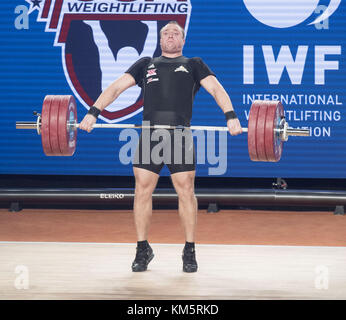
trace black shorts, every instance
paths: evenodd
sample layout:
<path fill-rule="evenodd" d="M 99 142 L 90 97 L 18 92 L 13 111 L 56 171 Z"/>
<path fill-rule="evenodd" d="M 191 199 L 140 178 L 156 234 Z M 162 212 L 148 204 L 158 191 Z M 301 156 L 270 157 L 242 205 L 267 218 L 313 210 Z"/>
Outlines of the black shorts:
<path fill-rule="evenodd" d="M 155 173 L 159 174 L 165 164 L 167 166 L 171 174 L 188 171 L 194 171 L 196 167 L 196 159 L 195 150 L 192 133 L 190 129 L 154 129 L 143 129 L 141 133 L 133 162 L 133 167 L 143 168 Z"/>

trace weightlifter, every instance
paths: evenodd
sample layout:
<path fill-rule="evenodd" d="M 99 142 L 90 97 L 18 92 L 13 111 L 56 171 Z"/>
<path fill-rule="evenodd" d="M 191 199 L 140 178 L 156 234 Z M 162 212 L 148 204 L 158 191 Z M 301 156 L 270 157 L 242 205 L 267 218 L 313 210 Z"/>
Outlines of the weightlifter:
<path fill-rule="evenodd" d="M 201 86 L 210 93 L 224 113 L 229 131 L 231 135 L 237 135 L 242 133 L 242 128 L 233 108 L 230 98 L 211 70 L 199 57 L 189 58 L 183 56 L 182 52 L 185 41 L 184 29 L 175 21 L 171 21 L 160 30 L 160 43 L 162 55 L 156 58 L 146 57 L 140 59 L 136 62 L 121 76 L 112 83 L 100 96 L 84 118 L 80 125 L 81 129 L 91 132 L 99 114 L 119 96 L 122 92 L 136 84 L 142 88 L 144 97 L 143 120 L 150 121 L 150 125 L 168 125 L 189 127 L 192 114 L 192 108 L 195 95 Z M 195 168 L 195 157 L 193 152 L 193 162 L 184 159 L 178 163 L 170 162 L 158 164 L 150 158 L 149 164 L 140 157 L 143 143 L 143 130 L 136 153 L 139 159 L 138 163 L 133 163 L 133 170 L 135 178 L 134 217 L 136 227 L 137 239 L 136 257 L 132 264 L 132 271 L 137 272 L 147 270 L 147 266 L 154 256 L 153 251 L 148 242 L 148 234 L 152 213 L 152 194 L 156 187 L 161 169 L 166 164 L 170 172 L 171 179 L 179 199 L 178 209 L 185 236 L 185 244 L 182 255 L 184 272 L 196 272 L 198 268 L 195 253 L 195 230 L 197 219 L 197 202 L 194 192 Z M 186 138 L 181 145 L 183 155 L 189 145 Z M 158 143 L 150 141 L 150 150 Z"/>

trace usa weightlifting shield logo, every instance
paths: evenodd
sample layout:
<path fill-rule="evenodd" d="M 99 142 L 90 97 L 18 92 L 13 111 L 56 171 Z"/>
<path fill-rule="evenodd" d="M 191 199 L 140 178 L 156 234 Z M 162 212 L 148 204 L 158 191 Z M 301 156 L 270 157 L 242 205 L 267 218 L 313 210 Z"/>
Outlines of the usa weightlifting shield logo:
<path fill-rule="evenodd" d="M 78 101 L 87 108 L 93 104 L 101 93 L 112 82 L 129 68 L 139 58 L 147 56 L 158 57 L 161 53 L 159 41 L 159 31 L 169 20 L 176 20 L 187 31 L 191 13 L 191 4 L 189 0 L 37 0 L 26 0 L 30 5 L 30 11 L 39 10 L 37 21 L 46 23 L 45 32 L 56 32 L 54 46 L 60 46 L 62 51 L 62 65 L 68 83 Z M 138 86 L 134 86 L 122 93 L 99 117 L 107 122 L 114 123 L 129 118 L 142 111 L 143 103 L 141 90 Z"/>

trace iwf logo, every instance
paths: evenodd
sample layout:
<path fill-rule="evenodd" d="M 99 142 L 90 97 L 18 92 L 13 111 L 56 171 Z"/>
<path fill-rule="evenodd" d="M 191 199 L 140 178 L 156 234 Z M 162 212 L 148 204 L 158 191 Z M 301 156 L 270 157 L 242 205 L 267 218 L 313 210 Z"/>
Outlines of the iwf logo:
<path fill-rule="evenodd" d="M 68 83 L 75 95 L 85 107 L 93 105 L 97 98 L 106 87 L 131 66 L 138 59 L 145 56 L 159 56 L 161 52 L 159 41 L 159 31 L 169 20 L 176 20 L 187 31 L 192 8 L 189 0 L 35 0 L 25 0 L 31 4 L 29 13 L 35 9 L 39 11 L 37 21 L 46 23 L 45 32 L 56 32 L 54 46 L 60 46 L 62 51 L 62 65 Z M 142 110 L 143 102 L 140 88 L 136 86 L 127 90 L 112 104 L 105 109 L 100 116 L 105 122 L 117 122 L 131 117 L 138 113 Z"/>
<path fill-rule="evenodd" d="M 243 0 L 247 9 L 255 19 L 268 26 L 276 28 L 287 28 L 295 26 L 305 21 L 315 12 L 318 7 L 320 0 L 267 0 L 263 1 L 255 0 Z M 327 19 L 336 11 L 342 0 L 331 0 L 327 8 L 314 20 L 308 24 L 310 25 L 317 24 Z"/>

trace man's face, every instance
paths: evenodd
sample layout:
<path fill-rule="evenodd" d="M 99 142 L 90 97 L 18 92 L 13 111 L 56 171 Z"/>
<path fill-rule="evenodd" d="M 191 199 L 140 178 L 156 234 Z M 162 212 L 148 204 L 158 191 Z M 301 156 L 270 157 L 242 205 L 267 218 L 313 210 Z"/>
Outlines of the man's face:
<path fill-rule="evenodd" d="M 162 53 L 168 53 L 172 54 L 181 52 L 185 42 L 182 33 L 180 29 L 177 25 L 171 24 L 169 24 L 162 29 L 160 42 Z"/>

